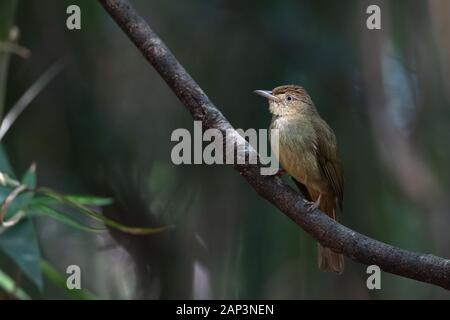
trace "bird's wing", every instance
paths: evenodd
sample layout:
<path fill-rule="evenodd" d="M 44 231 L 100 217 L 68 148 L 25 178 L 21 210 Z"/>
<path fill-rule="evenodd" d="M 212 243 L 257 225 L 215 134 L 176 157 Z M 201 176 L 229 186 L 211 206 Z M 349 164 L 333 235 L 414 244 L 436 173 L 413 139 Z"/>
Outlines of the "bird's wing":
<path fill-rule="evenodd" d="M 343 195 L 344 189 L 344 180 L 341 166 L 337 156 L 336 137 L 331 129 L 322 119 L 322 124 L 314 126 L 317 133 L 316 144 L 315 142 L 317 160 L 321 170 L 328 182 L 338 200 L 339 206 L 342 212 Z"/>

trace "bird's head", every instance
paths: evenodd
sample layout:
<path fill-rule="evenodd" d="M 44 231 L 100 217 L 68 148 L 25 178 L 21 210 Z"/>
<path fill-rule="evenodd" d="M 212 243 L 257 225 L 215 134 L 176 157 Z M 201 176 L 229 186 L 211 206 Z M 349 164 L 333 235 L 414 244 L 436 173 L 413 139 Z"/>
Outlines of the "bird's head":
<path fill-rule="evenodd" d="M 256 90 L 253 92 L 268 99 L 270 112 L 275 115 L 280 116 L 291 116 L 317 112 L 315 107 L 310 97 L 304 88 L 296 85 L 283 85 L 285 86 L 280 86 L 270 91 L 266 90 Z"/>

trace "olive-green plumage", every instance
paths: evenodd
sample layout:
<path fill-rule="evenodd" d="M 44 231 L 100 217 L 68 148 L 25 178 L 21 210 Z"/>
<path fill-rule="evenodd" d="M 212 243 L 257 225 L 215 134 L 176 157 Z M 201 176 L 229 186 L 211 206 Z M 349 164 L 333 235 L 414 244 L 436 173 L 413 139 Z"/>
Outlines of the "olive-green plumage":
<path fill-rule="evenodd" d="M 255 91 L 259 94 L 268 98 L 270 111 L 273 115 L 270 130 L 278 129 L 279 135 L 279 162 L 282 167 L 294 180 L 308 199 L 315 201 L 321 210 L 336 220 L 336 207 L 338 203 L 342 209 L 343 193 L 343 176 L 341 166 L 337 154 L 336 138 L 332 130 L 318 113 L 310 97 L 302 87 L 291 85 L 276 88 L 271 91 Z M 343 256 L 323 247 L 318 243 L 319 266 L 320 270 L 342 273 L 344 268 Z"/>

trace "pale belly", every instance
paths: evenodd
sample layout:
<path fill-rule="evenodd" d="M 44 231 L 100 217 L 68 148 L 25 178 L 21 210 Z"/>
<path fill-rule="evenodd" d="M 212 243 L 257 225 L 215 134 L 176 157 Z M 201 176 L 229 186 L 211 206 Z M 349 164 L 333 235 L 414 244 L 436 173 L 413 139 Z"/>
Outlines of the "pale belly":
<path fill-rule="evenodd" d="M 325 179 L 323 179 L 322 172 L 317 161 L 316 152 L 311 141 L 311 137 L 305 137 L 305 134 L 312 134 L 307 132 L 304 132 L 295 136 L 289 135 L 288 132 L 292 132 L 292 130 L 286 130 L 286 126 L 285 126 L 279 121 L 271 124 L 271 129 L 275 128 L 279 130 L 279 153 L 278 160 L 281 166 L 287 173 L 298 181 L 305 185 L 308 189 L 312 189 L 323 194 L 328 193 L 328 185 Z"/>

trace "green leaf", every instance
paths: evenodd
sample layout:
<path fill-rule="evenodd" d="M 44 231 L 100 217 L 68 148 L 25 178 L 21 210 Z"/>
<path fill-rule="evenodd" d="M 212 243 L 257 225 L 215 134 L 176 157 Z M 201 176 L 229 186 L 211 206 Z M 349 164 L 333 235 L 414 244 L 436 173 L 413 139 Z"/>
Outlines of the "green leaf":
<path fill-rule="evenodd" d="M 40 261 L 40 253 L 35 233 L 34 226 L 31 220 L 25 218 L 16 225 L 0 233 L 0 250 L 8 256 L 40 290 L 42 290 L 43 284 L 41 271 L 39 263 Z M 11 167 L 2 146 L 0 144 L 0 171 L 14 177 Z M 31 186 L 35 183 L 33 180 L 34 170 L 29 170 L 25 175 L 23 181 Z M 3 201 L 12 190 L 9 188 L 0 187 L 0 201 Z M 27 199 L 23 199 L 24 203 L 25 203 Z M 21 208 L 20 204 L 17 208 Z"/>
<path fill-rule="evenodd" d="M 47 262 L 45 260 L 41 260 L 41 265 L 44 275 L 54 284 L 58 287 L 64 290 L 66 294 L 77 300 L 93 300 L 97 299 L 95 295 L 84 289 L 80 290 L 68 290 L 66 283 L 66 278 L 62 275 Z"/>
<path fill-rule="evenodd" d="M 69 226 L 79 230 L 98 233 L 99 232 L 104 232 L 107 230 L 103 228 L 97 228 L 86 225 L 71 217 L 67 214 L 59 211 L 53 208 L 44 206 L 35 206 L 29 213 L 29 217 L 38 216 L 46 216 L 59 221 Z"/>
<path fill-rule="evenodd" d="M 5 153 L 2 145 L 0 145 L 0 172 L 5 173 L 12 177 L 14 177 L 14 175 L 11 167 Z M 4 201 L 4 200 L 11 191 L 10 188 L 0 186 L 0 203 Z"/>
<path fill-rule="evenodd" d="M 82 195 L 65 195 L 64 197 L 69 200 L 75 202 L 82 205 L 91 206 L 104 206 L 109 205 L 113 203 L 113 199 L 110 198 L 94 197 Z M 60 201 L 50 197 L 40 195 L 33 198 L 32 203 L 34 205 L 46 205 L 46 206 L 60 203 Z"/>
<path fill-rule="evenodd" d="M 1 288 L 7 293 L 14 296 L 19 299 L 24 300 L 29 300 L 30 298 L 29 296 L 24 290 L 17 286 L 16 282 L 5 273 L 1 270 L 0 271 L 0 288 Z"/>
<path fill-rule="evenodd" d="M 103 216 L 103 215 L 88 208 L 81 204 L 55 192 L 47 188 L 39 188 L 39 193 L 59 201 L 61 203 L 65 204 L 74 208 L 80 213 L 98 221 L 102 222 L 106 225 L 126 233 L 137 235 L 147 235 L 154 234 L 169 230 L 174 228 L 173 225 L 156 228 L 146 228 L 132 227 L 126 226 L 113 220 Z"/>
<path fill-rule="evenodd" d="M 105 206 L 110 205 L 114 202 L 113 199 L 109 198 L 96 197 L 79 195 L 66 195 L 65 198 L 71 201 L 76 202 L 82 205 L 99 206 Z"/>
<path fill-rule="evenodd" d="M 5 254 L 11 258 L 14 262 L 35 285 L 42 291 L 43 285 L 42 276 L 40 266 L 40 253 L 32 221 L 28 218 L 25 218 L 16 225 L 3 231 L 0 235 L 0 248 Z"/>
<path fill-rule="evenodd" d="M 27 186 L 28 188 L 33 189 L 36 187 L 36 165 L 34 164 L 32 164 L 28 170 L 24 175 L 22 178 L 22 184 Z"/>

